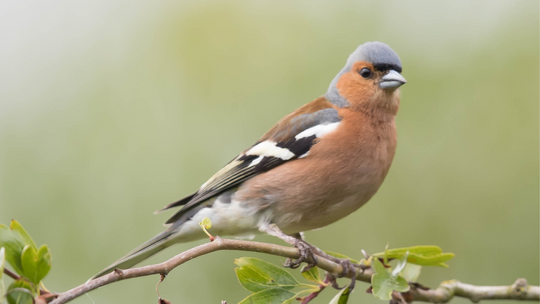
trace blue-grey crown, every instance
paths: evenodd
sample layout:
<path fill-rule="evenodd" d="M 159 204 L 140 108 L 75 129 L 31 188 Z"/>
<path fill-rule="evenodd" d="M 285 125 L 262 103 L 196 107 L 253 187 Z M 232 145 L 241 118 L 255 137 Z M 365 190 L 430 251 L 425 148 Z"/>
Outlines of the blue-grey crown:
<path fill-rule="evenodd" d="M 400 59 L 396 52 L 393 51 L 387 44 L 380 42 L 366 42 L 358 47 L 349 57 L 347 61 L 346 67 L 350 69 L 355 62 L 360 61 L 366 61 L 373 64 L 376 69 L 381 70 L 387 70 L 391 69 L 395 70 L 400 73 L 402 72 L 402 68 Z"/>
<path fill-rule="evenodd" d="M 346 64 L 333 80 L 330 85 L 326 95 L 332 102 L 341 107 L 347 106 L 348 105 L 347 101 L 340 96 L 336 87 L 338 81 L 342 75 L 350 71 L 354 63 L 360 61 L 365 61 L 371 63 L 378 70 L 394 70 L 400 73 L 402 72 L 402 67 L 400 59 L 396 52 L 395 52 L 385 43 L 375 41 L 373 42 L 367 42 L 359 46 L 349 57 Z"/>

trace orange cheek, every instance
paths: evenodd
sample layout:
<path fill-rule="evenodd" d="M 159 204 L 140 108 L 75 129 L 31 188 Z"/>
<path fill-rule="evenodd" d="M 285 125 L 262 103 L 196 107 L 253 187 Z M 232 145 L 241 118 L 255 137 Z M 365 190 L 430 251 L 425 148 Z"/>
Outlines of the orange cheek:
<path fill-rule="evenodd" d="M 347 99 L 350 103 L 354 104 L 358 104 L 368 100 L 375 92 L 374 86 L 373 86 L 371 81 L 367 80 L 359 79 L 359 78 L 356 72 L 351 71 L 341 76 L 336 86 L 341 96 Z"/>

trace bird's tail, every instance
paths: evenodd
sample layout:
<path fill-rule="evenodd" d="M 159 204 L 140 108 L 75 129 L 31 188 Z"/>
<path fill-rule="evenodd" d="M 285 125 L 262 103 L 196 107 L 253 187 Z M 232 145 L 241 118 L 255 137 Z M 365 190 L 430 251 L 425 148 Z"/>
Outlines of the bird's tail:
<path fill-rule="evenodd" d="M 164 231 L 149 240 L 136 248 L 126 255 L 108 267 L 92 277 L 90 280 L 95 279 L 109 273 L 116 268 L 120 269 L 124 269 L 129 268 L 142 261 L 157 253 L 174 244 L 175 240 L 173 236 L 173 232 L 169 231 Z"/>

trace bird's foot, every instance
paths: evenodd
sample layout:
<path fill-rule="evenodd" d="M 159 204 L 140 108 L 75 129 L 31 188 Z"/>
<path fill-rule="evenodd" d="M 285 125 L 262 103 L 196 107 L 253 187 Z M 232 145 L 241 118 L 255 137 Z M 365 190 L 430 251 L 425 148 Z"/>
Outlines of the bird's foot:
<path fill-rule="evenodd" d="M 351 277 L 351 281 L 349 285 L 349 290 L 351 291 L 354 289 L 356 280 L 356 275 L 359 269 L 359 265 L 352 262 L 348 259 L 341 259 L 333 257 L 330 260 L 342 266 L 343 270 L 338 276 L 331 274 L 330 275 L 329 279 L 332 287 L 339 290 L 344 289 L 345 287 L 339 287 L 337 282 L 337 278 L 347 277 L 349 276 Z"/>
<path fill-rule="evenodd" d="M 338 278 L 347 277 L 351 277 L 351 282 L 348 288 L 352 291 L 355 285 L 356 279 L 356 275 L 359 271 L 363 271 L 367 268 L 363 265 L 354 263 L 350 260 L 345 258 L 338 258 L 330 255 L 316 247 L 314 249 L 316 254 L 329 260 L 342 266 L 343 270 L 337 277 Z M 335 275 L 331 280 L 332 286 L 337 289 L 343 289 L 339 287 L 336 281 Z"/>
<path fill-rule="evenodd" d="M 357 272 L 360 265 L 354 263 L 348 259 L 338 259 L 338 263 L 343 267 L 343 272 L 341 273 L 339 277 L 345 277 L 349 276 L 351 277 L 351 281 L 349 285 L 349 290 L 350 292 L 354 289 L 355 285 Z"/>
<path fill-rule="evenodd" d="M 295 260 L 288 258 L 283 265 L 284 266 L 292 269 L 296 269 L 300 266 L 302 262 L 307 262 L 308 264 L 304 269 L 304 271 L 307 271 L 318 264 L 318 260 L 316 256 L 313 251 L 313 247 L 309 244 L 303 240 L 297 239 L 294 245 L 300 252 L 300 257 Z"/>

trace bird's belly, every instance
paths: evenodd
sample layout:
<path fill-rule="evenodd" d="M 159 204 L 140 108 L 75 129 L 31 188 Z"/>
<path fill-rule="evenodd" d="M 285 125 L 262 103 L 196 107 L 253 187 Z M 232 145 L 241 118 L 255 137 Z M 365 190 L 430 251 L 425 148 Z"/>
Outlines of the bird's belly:
<path fill-rule="evenodd" d="M 327 205 L 316 210 L 297 210 L 281 215 L 276 218 L 276 224 L 286 233 L 291 234 L 315 229 L 323 227 L 333 223 L 349 215 L 365 204 L 372 195 L 367 196 L 359 193 L 344 198 L 336 203 Z"/>
<path fill-rule="evenodd" d="M 211 221 L 211 228 L 207 230 L 214 235 L 225 236 L 235 236 L 238 238 L 244 238 L 251 239 L 260 232 L 258 231 L 259 222 L 264 221 L 265 213 L 259 212 L 259 208 L 234 200 L 226 200 L 222 196 L 218 196 L 212 205 L 202 209 L 198 212 L 189 220 L 179 227 L 177 235 L 184 241 L 188 241 L 205 238 L 206 236 L 199 224 L 207 216 Z"/>
<path fill-rule="evenodd" d="M 316 182 L 317 177 L 307 176 L 299 187 L 303 188 L 303 192 L 297 191 L 298 195 L 288 195 L 285 201 L 276 201 L 275 208 L 274 221 L 285 233 L 294 233 L 323 227 L 335 222 L 349 215 L 365 204 L 378 190 L 383 180 L 387 169 L 373 161 L 364 163 L 352 168 L 346 180 L 338 174 L 328 174 L 323 183 Z"/>

